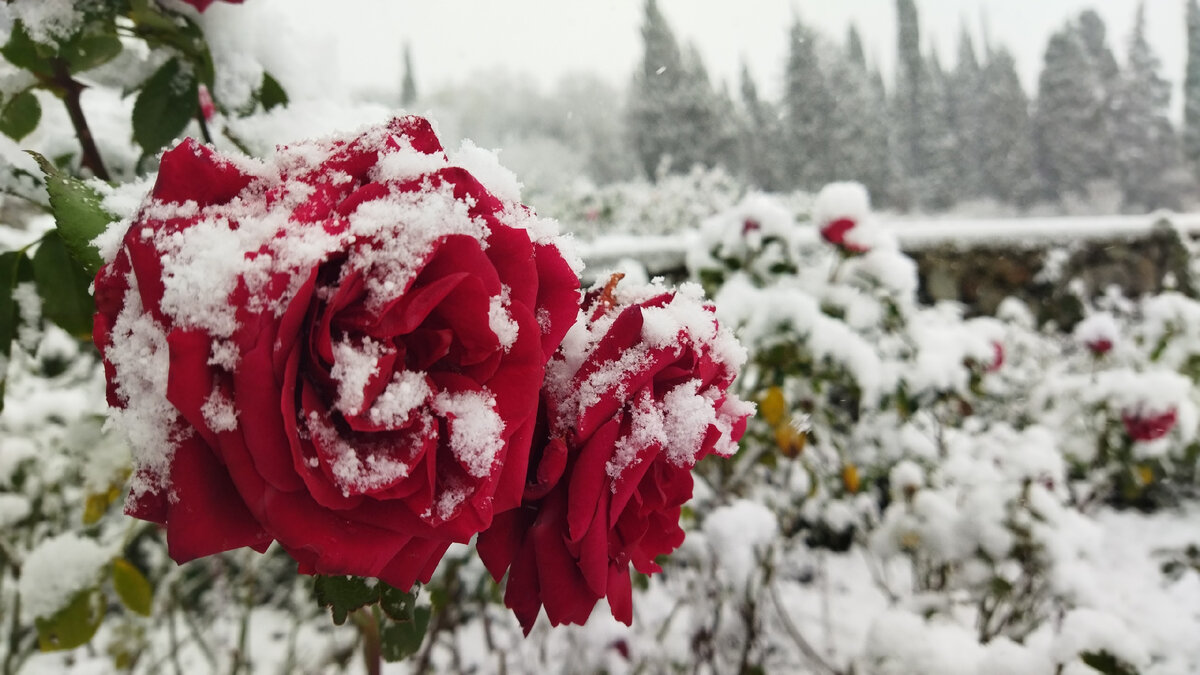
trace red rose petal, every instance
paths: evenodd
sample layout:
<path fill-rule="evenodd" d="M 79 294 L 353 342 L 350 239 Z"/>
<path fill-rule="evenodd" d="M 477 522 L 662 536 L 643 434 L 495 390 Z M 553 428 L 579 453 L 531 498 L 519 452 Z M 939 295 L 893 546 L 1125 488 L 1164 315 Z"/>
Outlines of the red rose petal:
<path fill-rule="evenodd" d="M 217 156 L 211 149 L 187 137 L 174 148 L 163 154 L 152 196 L 166 203 L 183 203 L 191 200 L 202 205 L 220 205 L 228 203 L 252 182 L 253 178 L 244 173 L 230 162 Z"/>
<path fill-rule="evenodd" d="M 249 511 L 223 467 L 199 438 L 189 437 L 178 444 L 172 461 L 171 486 L 173 497 L 168 506 L 167 525 L 168 554 L 178 563 L 213 554 L 246 546 L 262 549 L 272 540 Z"/>

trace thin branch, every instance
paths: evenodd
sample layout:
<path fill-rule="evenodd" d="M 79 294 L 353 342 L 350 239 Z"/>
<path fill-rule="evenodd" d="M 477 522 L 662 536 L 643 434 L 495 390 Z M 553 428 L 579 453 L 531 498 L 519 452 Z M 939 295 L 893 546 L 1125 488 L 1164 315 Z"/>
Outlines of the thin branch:
<path fill-rule="evenodd" d="M 90 170 L 95 177 L 109 182 L 110 176 L 104 164 L 89 127 L 81 105 L 81 94 L 85 86 L 72 77 L 65 60 L 59 58 L 54 60 L 54 83 L 61 91 L 71 121 L 82 150 L 82 166 Z"/>
<path fill-rule="evenodd" d="M 818 652 L 802 635 L 785 610 L 780 599 L 775 585 L 768 585 L 768 593 L 786 631 L 804 655 L 820 670 L 831 675 L 842 675 L 840 671 L 824 660 Z"/>

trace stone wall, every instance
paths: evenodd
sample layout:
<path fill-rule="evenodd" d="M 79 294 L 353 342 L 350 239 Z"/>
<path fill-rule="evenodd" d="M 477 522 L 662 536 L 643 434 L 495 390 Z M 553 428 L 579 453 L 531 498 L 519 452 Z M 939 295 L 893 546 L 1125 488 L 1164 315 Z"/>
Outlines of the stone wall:
<path fill-rule="evenodd" d="M 1004 298 L 1014 296 L 1026 302 L 1042 322 L 1054 320 L 1063 328 L 1070 328 L 1081 317 L 1080 297 L 1095 298 L 1114 286 L 1130 297 L 1172 289 L 1191 294 L 1194 290 L 1188 250 L 1175 229 L 1163 221 L 1140 236 L 1125 235 L 1111 238 L 1090 238 L 1073 242 L 1037 242 L 1037 246 L 1014 243 L 974 244 L 967 248 L 949 243 L 907 251 L 918 264 L 921 297 L 925 301 L 954 300 L 964 303 L 973 313 L 992 314 Z"/>

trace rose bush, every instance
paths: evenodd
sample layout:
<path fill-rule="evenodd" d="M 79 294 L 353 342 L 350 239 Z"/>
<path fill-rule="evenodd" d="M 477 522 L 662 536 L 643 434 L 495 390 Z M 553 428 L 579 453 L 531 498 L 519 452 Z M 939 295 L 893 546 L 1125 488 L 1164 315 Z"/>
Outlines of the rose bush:
<path fill-rule="evenodd" d="M 629 625 L 632 620 L 631 566 L 645 575 L 661 570 L 654 558 L 675 550 L 685 538 L 679 523 L 682 504 L 692 497 L 692 467 L 707 454 L 732 455 L 754 408 L 727 391 L 746 355 L 734 338 L 719 328 L 709 306 L 699 303 L 700 289 L 692 283 L 673 294 L 658 286 L 626 291 L 617 299 L 611 286 L 593 296 L 588 321 L 577 323 L 548 367 L 540 425 L 521 508 L 498 515 L 478 541 L 478 552 L 496 581 L 509 574 L 504 599 L 528 634 L 543 605 L 551 624 L 584 624 L 598 600 L 606 597 L 615 618 Z"/>
<path fill-rule="evenodd" d="M 277 540 L 306 573 L 375 576 L 401 589 L 429 576 L 451 542 L 464 542 L 491 523 L 493 514 L 520 505 L 545 364 L 579 313 L 578 275 L 556 246 L 556 224 L 539 219 L 517 201 L 516 186 L 489 154 L 470 146 L 448 157 L 426 120 L 406 116 L 354 136 L 282 147 L 270 161 L 224 156 L 189 139 L 164 155 L 154 189 L 124 233 L 115 232 L 96 282 L 95 342 L 104 359 L 110 403 L 134 450 L 135 478 L 125 509 L 133 516 L 165 524 L 170 556 L 178 562 L 246 545 L 260 550 Z"/>

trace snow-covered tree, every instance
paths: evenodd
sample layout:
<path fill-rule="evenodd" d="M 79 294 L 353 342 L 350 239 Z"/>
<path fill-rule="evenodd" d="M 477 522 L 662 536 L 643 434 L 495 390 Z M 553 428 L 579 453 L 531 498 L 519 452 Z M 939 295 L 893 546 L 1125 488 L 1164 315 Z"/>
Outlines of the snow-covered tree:
<path fill-rule="evenodd" d="M 643 169 L 648 177 L 655 178 L 660 170 L 673 171 L 686 171 L 696 164 L 711 166 L 716 163 L 713 133 L 722 126 L 719 116 L 719 106 L 700 58 L 694 49 L 684 53 L 655 0 L 647 0 L 642 31 L 644 47 L 643 59 L 634 76 L 628 108 L 629 131 Z"/>
<path fill-rule="evenodd" d="M 1106 96 L 1101 87 L 1086 46 L 1076 26 L 1072 23 L 1051 36 L 1045 53 L 1043 69 L 1039 79 L 1036 105 L 1033 119 L 1037 152 L 1038 175 L 1046 198 L 1059 199 L 1069 193 L 1086 194 L 1089 182 L 1108 161 L 1108 130 L 1101 112 L 1105 107 Z"/>
<path fill-rule="evenodd" d="M 821 62 L 824 43 L 818 34 L 797 16 L 790 27 L 782 108 L 785 139 L 788 155 L 787 166 L 793 185 L 808 190 L 815 190 L 831 180 L 840 171 L 834 151 L 834 140 L 831 134 L 837 102 Z"/>
<path fill-rule="evenodd" d="M 989 54 L 981 76 L 981 86 L 976 110 L 979 116 L 976 122 L 980 131 L 976 139 L 979 155 L 980 185 L 984 194 L 1003 202 L 1025 207 L 1035 198 L 1034 176 L 1035 166 L 1028 98 L 1021 84 L 1012 53 L 1002 47 Z"/>
<path fill-rule="evenodd" d="M 1114 54 L 1108 43 L 1106 26 L 1096 10 L 1088 9 L 1080 14 L 1075 26 L 1090 60 L 1091 77 L 1100 101 L 1100 106 L 1093 112 L 1097 118 L 1095 124 L 1105 130 L 1104 138 L 1109 144 L 1103 156 L 1108 160 L 1095 166 L 1094 176 L 1098 178 L 1112 178 L 1116 172 L 1112 160 L 1113 154 L 1113 139 L 1115 132 L 1115 122 L 1118 91 L 1121 85 L 1121 71 Z"/>
<path fill-rule="evenodd" d="M 957 147 L 955 166 L 958 177 L 958 192 L 960 197 L 967 198 L 978 196 L 983 192 L 980 173 L 981 144 L 988 133 L 987 127 L 981 125 L 982 111 L 980 107 L 983 71 L 977 56 L 972 38 L 964 25 L 959 36 L 957 61 L 954 69 L 949 75 L 946 91 L 946 108 L 950 130 L 954 134 Z"/>
<path fill-rule="evenodd" d="M 1184 107 L 1183 148 L 1186 158 L 1197 178 L 1200 178 L 1200 0 L 1188 0 L 1187 13 L 1188 54 L 1185 79 L 1183 87 Z"/>
<path fill-rule="evenodd" d="M 1127 67 L 1116 98 L 1114 157 L 1125 207 L 1150 209 L 1177 206 L 1179 199 L 1178 183 L 1179 151 L 1178 140 L 1169 118 L 1171 86 L 1160 74 L 1161 62 L 1146 38 L 1145 31 L 1144 5 L 1140 5 L 1130 42 Z"/>
<path fill-rule="evenodd" d="M 967 151 L 966 139 L 959 133 L 965 112 L 955 99 L 955 77 L 944 69 L 935 50 L 931 50 L 926 62 L 926 100 L 921 109 L 922 115 L 920 120 L 926 144 L 926 156 L 927 164 L 918 179 L 919 199 L 923 206 L 937 210 L 944 210 L 952 206 L 960 197 L 964 187 L 963 166 L 974 163 L 963 156 Z"/>
<path fill-rule="evenodd" d="M 920 49 L 919 17 L 913 0 L 897 0 L 898 32 L 898 46 L 895 93 L 892 107 L 894 136 L 893 149 L 896 167 L 893 196 L 897 206 L 903 209 L 914 207 L 919 200 L 920 185 L 930 165 L 928 134 L 924 123 L 928 117 L 930 86 L 926 65 Z"/>
<path fill-rule="evenodd" d="M 786 157 L 785 150 L 779 142 L 782 136 L 780 118 L 777 108 L 772 102 L 764 100 L 759 95 L 757 85 L 747 65 L 743 63 L 740 78 L 740 97 L 743 110 L 740 149 L 741 159 L 740 163 L 743 173 L 752 184 L 764 190 L 777 191 L 785 189 L 790 186 L 784 165 Z"/>
<path fill-rule="evenodd" d="M 866 186 L 876 205 L 885 202 L 889 186 L 888 140 L 889 131 L 886 93 L 876 72 L 867 63 L 860 36 L 856 28 L 851 26 L 847 35 L 844 56 L 834 53 L 830 63 L 828 80 L 834 87 L 835 112 L 833 116 L 833 152 L 837 158 L 835 180 L 857 180 Z"/>

